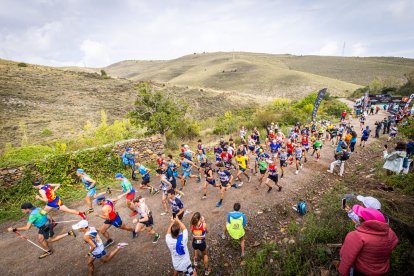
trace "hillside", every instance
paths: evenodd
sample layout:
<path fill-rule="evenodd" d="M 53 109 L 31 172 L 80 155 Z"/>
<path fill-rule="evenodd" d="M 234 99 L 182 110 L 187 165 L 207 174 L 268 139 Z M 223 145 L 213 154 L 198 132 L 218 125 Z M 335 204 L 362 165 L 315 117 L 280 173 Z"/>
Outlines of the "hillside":
<path fill-rule="evenodd" d="M 110 75 L 123 78 L 129 78 L 135 80 L 151 80 L 173 84 L 197 86 L 229 91 L 236 91 L 251 94 L 269 96 L 283 96 L 291 98 L 299 98 L 308 92 L 327 86 L 332 94 L 344 96 L 349 91 L 353 91 L 360 85 L 367 85 L 375 78 L 393 78 L 402 80 L 404 74 L 414 71 L 414 60 L 399 58 L 369 58 L 347 57 L 301 56 L 245 53 L 235 52 L 237 53 L 209 53 L 195 54 L 168 61 L 124 61 L 113 64 L 105 68 Z"/>
<path fill-rule="evenodd" d="M 88 120 L 95 124 L 99 123 L 101 109 L 107 112 L 109 122 L 123 118 L 133 106 L 136 93 L 134 88 L 137 82 L 131 80 L 114 78 L 105 79 L 88 68 L 88 73 L 79 68 L 65 70 L 44 66 L 30 65 L 20 68 L 16 62 L 0 60 L 0 153 L 6 143 L 20 144 L 22 133 L 19 126 L 22 122 L 27 128 L 27 132 L 30 143 L 38 143 L 55 139 L 60 139 L 78 134 Z M 201 89 L 186 86 L 164 85 L 153 84 L 159 89 L 185 99 L 189 102 L 193 116 L 198 118 L 216 115 L 237 107 L 252 105 L 268 100 L 267 98 L 259 97 L 209 89 Z"/>

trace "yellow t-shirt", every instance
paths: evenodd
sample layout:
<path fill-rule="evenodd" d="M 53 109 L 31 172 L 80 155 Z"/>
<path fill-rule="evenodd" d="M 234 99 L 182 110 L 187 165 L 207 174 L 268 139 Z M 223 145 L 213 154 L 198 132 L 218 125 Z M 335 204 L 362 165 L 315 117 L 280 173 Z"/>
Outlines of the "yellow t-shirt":
<path fill-rule="evenodd" d="M 236 158 L 235 158 L 238 163 L 240 167 L 240 168 L 245 169 L 247 168 L 247 164 L 248 158 L 247 156 L 239 156 L 241 157 L 236 156 Z"/>

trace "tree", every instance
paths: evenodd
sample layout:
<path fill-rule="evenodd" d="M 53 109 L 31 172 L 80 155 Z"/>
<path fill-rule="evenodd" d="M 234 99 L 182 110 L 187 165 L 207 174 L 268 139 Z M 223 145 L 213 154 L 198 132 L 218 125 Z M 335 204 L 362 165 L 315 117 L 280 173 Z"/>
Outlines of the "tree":
<path fill-rule="evenodd" d="M 167 131 L 171 130 L 173 131 L 182 125 L 180 122 L 184 119 L 188 108 L 187 104 L 171 96 L 159 91 L 154 91 L 148 83 L 143 83 L 138 86 L 138 96 L 134 104 L 134 110 L 129 113 L 129 116 L 133 124 L 141 125 L 146 127 L 149 134 L 160 134 L 164 136 Z"/>

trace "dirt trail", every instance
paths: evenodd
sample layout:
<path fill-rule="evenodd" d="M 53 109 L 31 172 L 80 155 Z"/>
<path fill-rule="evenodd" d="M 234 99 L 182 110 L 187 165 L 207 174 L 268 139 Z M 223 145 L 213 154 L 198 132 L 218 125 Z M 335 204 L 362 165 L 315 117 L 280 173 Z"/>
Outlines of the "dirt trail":
<path fill-rule="evenodd" d="M 210 247 L 211 263 L 213 268 L 222 267 L 223 261 L 220 256 L 216 256 L 214 252 L 220 242 L 217 235 L 223 231 L 227 212 L 232 211 L 233 203 L 237 201 L 241 203 L 242 211 L 246 213 L 248 224 L 250 216 L 265 207 L 281 203 L 295 196 L 300 188 L 309 187 L 313 175 L 325 172 L 333 158 L 334 147 L 330 143 L 326 143 L 322 150 L 322 159 L 317 162 L 312 156 L 304 165 L 302 170 L 295 176 L 295 166 L 289 166 L 285 172 L 285 176 L 280 182 L 283 186 L 282 192 L 273 191 L 268 194 L 265 187 L 258 191 L 254 187 L 258 180 L 257 176 L 253 176 L 252 183 L 247 183 L 240 189 L 233 189 L 227 192 L 222 208 L 216 208 L 215 204 L 219 199 L 219 190 L 208 187 L 208 199 L 201 202 L 202 190 L 202 185 L 191 180 L 184 190 L 186 194 L 183 198 L 184 206 L 193 211 L 199 211 L 205 218 L 211 229 L 206 242 Z M 21 226 L 27 222 L 23 219 L 15 223 L 5 223 L 0 226 L 0 275 L 87 275 L 85 257 L 87 248 L 81 237 L 68 237 L 52 245 L 54 254 L 42 260 L 37 259 L 41 251 L 28 243 L 18 238 L 15 234 L 6 232 L 6 228 L 12 226 Z M 165 275 L 171 273 L 172 267 L 170 255 L 165 243 L 165 234 L 170 218 L 158 215 L 162 212 L 161 195 L 157 195 L 153 197 L 143 194 L 154 215 L 155 229 L 163 235 L 158 244 L 152 244 L 152 237 L 143 232 L 133 241 L 129 233 L 111 227 L 109 232 L 116 242 L 128 242 L 129 246 L 121 252 L 109 264 L 102 264 L 96 261 L 96 275 L 110 274 L 115 275 Z M 124 222 L 131 225 L 133 219 L 128 216 L 129 212 L 122 202 L 117 204 L 117 210 Z M 367 116 L 367 123 L 373 130 L 375 121 L 384 118 L 386 112 L 380 111 L 379 115 Z M 78 217 L 57 212 L 53 212 L 56 220 L 68 220 L 77 219 Z M 63 233 L 69 230 L 71 224 L 65 224 L 55 227 L 56 234 Z M 91 226 L 100 227 L 103 221 L 93 216 L 88 216 Z M 36 228 L 23 234 L 35 241 L 37 233 Z M 233 258 L 239 258 L 239 249 L 229 249 Z M 356 130 L 360 130 L 358 121 L 354 117 L 353 122 Z M 189 225 L 190 214 L 184 218 L 184 224 Z M 86 208 L 82 201 L 76 207 L 83 210 Z M 341 100 L 349 105 L 353 103 L 346 100 Z M 247 244 L 247 252 L 252 244 Z M 189 242 L 189 248 L 192 254 L 191 244 Z M 345 167 L 345 175 L 348 173 Z"/>

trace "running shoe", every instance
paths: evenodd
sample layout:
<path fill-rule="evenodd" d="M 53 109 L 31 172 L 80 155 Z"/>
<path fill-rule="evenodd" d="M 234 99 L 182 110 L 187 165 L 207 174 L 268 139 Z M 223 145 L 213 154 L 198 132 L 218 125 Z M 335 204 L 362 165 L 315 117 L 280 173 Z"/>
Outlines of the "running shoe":
<path fill-rule="evenodd" d="M 216 208 L 217 206 L 218 208 L 222 206 L 222 204 L 223 203 L 219 202 L 216 204 Z"/>
<path fill-rule="evenodd" d="M 132 237 L 133 239 L 137 237 L 137 232 L 136 231 L 132 231 Z"/>
<path fill-rule="evenodd" d="M 184 196 L 185 195 L 184 192 L 183 193 L 180 189 L 178 192 L 178 193 L 180 196 Z"/>
<path fill-rule="evenodd" d="M 205 274 L 206 276 L 210 274 L 210 270 L 206 268 L 205 268 L 204 272 L 204 276 Z"/>
<path fill-rule="evenodd" d="M 106 190 L 107 195 L 108 194 L 112 194 L 111 188 L 109 186 Z"/>
<path fill-rule="evenodd" d="M 154 237 L 153 243 L 155 243 L 153 244 L 157 243 L 160 238 L 160 234 L 156 233 Z"/>
<path fill-rule="evenodd" d="M 53 251 L 51 250 L 47 250 L 49 251 L 45 252 L 39 256 L 39 259 L 42 259 L 48 256 L 53 254 Z"/>
<path fill-rule="evenodd" d="M 186 209 L 183 215 L 183 217 L 186 216 L 186 215 L 191 213 L 191 211 L 187 210 Z"/>
<path fill-rule="evenodd" d="M 208 198 L 206 197 L 208 196 L 203 196 L 202 198 L 203 200 Z"/>
<path fill-rule="evenodd" d="M 302 163 L 300 166 L 300 169 L 304 168 L 303 167 Z"/>
<path fill-rule="evenodd" d="M 129 244 L 127 243 L 119 243 L 116 245 L 118 246 L 116 247 L 121 249 L 127 246 Z"/>
<path fill-rule="evenodd" d="M 284 174 L 283 175 L 282 173 L 281 178 L 283 178 Z"/>
<path fill-rule="evenodd" d="M 326 170 L 328 171 L 327 172 L 332 173 L 334 172 L 330 170 Z"/>
<path fill-rule="evenodd" d="M 270 193 L 272 189 L 271 187 L 270 187 L 267 192 L 268 193 Z"/>
<path fill-rule="evenodd" d="M 279 193 L 282 189 L 282 188 L 281 185 L 278 189 Z"/>
<path fill-rule="evenodd" d="M 244 183 L 242 182 L 241 181 L 239 185 L 238 183 L 238 187 L 242 187 Z"/>
<path fill-rule="evenodd" d="M 104 244 L 104 246 L 105 248 L 113 244 L 115 242 L 111 239 L 108 239 Z"/>
<path fill-rule="evenodd" d="M 151 195 L 155 195 L 159 193 L 161 191 L 157 189 L 155 189 L 154 193 Z"/>
<path fill-rule="evenodd" d="M 139 213 L 136 211 L 132 211 L 134 212 L 130 213 L 130 217 L 133 217 L 137 215 Z"/>
<path fill-rule="evenodd" d="M 95 209 L 91 208 L 89 209 L 85 212 L 83 212 L 87 215 L 94 212 L 94 210 Z"/>
<path fill-rule="evenodd" d="M 163 212 L 159 215 L 164 216 L 168 214 L 168 212 Z"/>
<path fill-rule="evenodd" d="M 221 237 L 224 241 L 226 238 L 226 237 L 225 233 L 223 233 L 222 232 Z"/>
<path fill-rule="evenodd" d="M 252 176 L 249 176 L 248 179 L 249 184 L 250 183 L 252 178 Z"/>
<path fill-rule="evenodd" d="M 76 238 L 76 233 L 72 230 L 70 230 L 67 234 L 70 236 L 72 236 Z"/>
<path fill-rule="evenodd" d="M 86 216 L 84 212 L 79 212 L 79 216 L 83 219 L 86 220 Z"/>
<path fill-rule="evenodd" d="M 297 175 L 299 172 L 297 169 L 295 173 Z"/>

